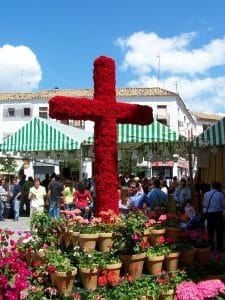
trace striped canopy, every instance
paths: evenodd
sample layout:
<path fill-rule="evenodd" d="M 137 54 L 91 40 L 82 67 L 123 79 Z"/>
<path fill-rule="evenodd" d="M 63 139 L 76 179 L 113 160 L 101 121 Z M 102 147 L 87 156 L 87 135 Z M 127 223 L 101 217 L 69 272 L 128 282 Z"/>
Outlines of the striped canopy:
<path fill-rule="evenodd" d="M 194 149 L 195 148 L 197 148 L 205 146 L 220 146 L 225 145 L 225 116 L 224 118 L 220 120 L 210 127 L 205 130 L 198 136 L 192 141 Z"/>
<path fill-rule="evenodd" d="M 126 143 L 148 143 L 169 142 L 173 142 L 180 141 L 182 138 L 178 133 L 172 130 L 167 126 L 164 125 L 157 121 L 154 121 L 152 124 L 143 126 L 144 125 L 124 124 L 118 124 L 117 128 L 118 136 L 118 142 L 119 144 Z M 87 144 L 93 144 L 93 137 L 90 137 L 90 138 L 83 143 Z"/>
<path fill-rule="evenodd" d="M 38 151 L 42 152 L 53 151 L 57 151 L 74 150 L 79 149 L 81 144 L 83 140 L 88 138 L 92 134 L 81 129 L 62 124 L 62 123 L 47 119 L 43 119 L 38 117 L 36 117 L 2 142 L 4 143 L 0 144 L 0 151 L 4 151 L 27 152 L 31 151 L 33 152 Z"/>

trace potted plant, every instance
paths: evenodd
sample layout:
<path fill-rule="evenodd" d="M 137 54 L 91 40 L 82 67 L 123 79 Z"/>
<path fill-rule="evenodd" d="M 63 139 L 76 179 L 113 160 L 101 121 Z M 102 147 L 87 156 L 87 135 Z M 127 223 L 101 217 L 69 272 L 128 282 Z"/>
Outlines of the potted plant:
<path fill-rule="evenodd" d="M 96 224 L 93 223 L 88 221 L 87 219 L 81 219 L 79 222 L 79 234 L 78 238 L 79 242 L 79 247 L 80 245 L 81 249 L 87 248 L 91 249 L 95 249 L 99 235 L 98 230 Z"/>
<path fill-rule="evenodd" d="M 40 239 L 42 244 L 55 245 L 59 245 L 60 243 L 58 228 L 56 228 L 56 224 L 54 219 L 49 217 L 47 213 L 45 212 L 36 212 L 31 216 L 30 225 L 32 235 L 36 236 Z"/>
<path fill-rule="evenodd" d="M 161 300 L 173 300 L 174 298 L 176 286 L 180 284 L 182 282 L 186 280 L 187 280 L 187 275 L 185 271 L 181 270 L 176 270 L 178 271 L 170 272 L 163 272 L 156 277 L 156 282 L 158 283 L 159 287 L 159 293 L 160 295 L 158 299 Z"/>
<path fill-rule="evenodd" d="M 83 249 L 83 251 L 78 247 L 77 246 L 74 250 L 73 256 L 74 256 L 75 263 L 78 267 L 79 273 L 83 287 L 86 289 L 95 289 L 97 286 L 97 280 L 99 272 L 101 267 L 103 268 L 105 265 L 101 252 L 99 252 L 95 250 L 90 251 L 90 249 Z"/>
<path fill-rule="evenodd" d="M 196 249 L 196 256 L 198 263 L 203 265 L 207 263 L 209 261 L 210 253 L 210 242 L 208 237 L 206 234 L 199 231 L 193 230 L 186 230 L 186 236 L 188 236 L 191 240 L 193 244 Z"/>
<path fill-rule="evenodd" d="M 130 274 L 136 279 L 140 278 L 142 271 L 144 262 L 145 254 L 145 246 L 149 246 L 144 242 L 143 244 L 144 226 L 146 222 L 146 217 L 142 211 L 137 210 L 128 214 L 128 215 L 123 224 L 120 225 L 117 232 L 113 245 L 114 248 L 117 249 L 119 254 L 122 261 L 122 265 L 124 272 Z"/>
<path fill-rule="evenodd" d="M 108 251 L 110 246 L 112 245 L 113 237 L 114 232 L 117 232 L 118 224 L 121 224 L 122 221 L 120 217 L 110 210 L 106 211 L 104 211 L 100 212 L 100 218 L 94 218 L 92 222 L 97 223 L 97 228 L 99 233 L 98 244 L 101 252 L 103 253 L 106 251 Z"/>
<path fill-rule="evenodd" d="M 164 214 L 159 215 L 154 213 L 154 214 L 151 215 L 151 217 L 145 225 L 145 226 L 149 228 L 150 240 L 151 245 L 156 245 L 158 237 L 164 237 L 166 232 L 165 226 L 163 224 L 166 218 L 166 215 Z"/>
<path fill-rule="evenodd" d="M 165 257 L 164 262 L 164 266 L 166 271 L 176 271 L 178 267 L 180 255 L 180 251 L 177 248 L 176 244 L 173 238 L 165 238 L 164 247 L 164 253 Z"/>
<path fill-rule="evenodd" d="M 160 288 L 159 290 L 159 286 L 154 276 L 145 276 L 138 280 L 134 281 L 133 286 L 134 289 L 138 291 L 138 300 L 154 300 L 158 299 Z"/>
<path fill-rule="evenodd" d="M 181 252 L 180 261 L 184 266 L 191 265 L 193 264 L 196 253 L 196 249 L 193 245 L 192 241 L 186 235 L 185 237 L 185 232 L 182 237 L 178 238 L 178 239 L 176 242 L 176 249 Z"/>
<path fill-rule="evenodd" d="M 145 259 L 148 271 L 150 275 L 156 275 L 160 273 L 162 269 L 162 267 L 166 252 L 165 250 L 164 243 L 165 239 L 163 238 L 158 238 L 157 243 L 155 246 L 150 246 L 146 251 L 146 257 Z"/>
<path fill-rule="evenodd" d="M 52 283 L 52 284 L 56 286 L 59 293 L 65 296 L 69 295 L 71 293 L 76 273 L 77 273 L 77 268 L 73 265 L 71 261 L 67 256 L 67 255 L 63 253 L 59 250 L 55 248 L 51 248 L 46 251 L 46 253 L 47 269 L 51 277 Z"/>
<path fill-rule="evenodd" d="M 102 254 L 102 256 L 101 260 L 102 264 L 101 266 L 106 274 L 110 273 L 112 277 L 113 276 L 114 276 L 114 280 L 117 281 L 119 280 L 120 272 L 122 265 L 121 260 L 119 256 L 116 251 L 111 248 L 110 249 Z"/>
<path fill-rule="evenodd" d="M 165 236 L 167 237 L 171 237 L 175 239 L 176 241 L 179 238 L 182 232 L 182 229 L 179 227 L 181 222 L 180 219 L 180 217 L 176 214 L 168 213 L 167 212 L 165 221 L 163 221 L 164 227 L 165 225 L 166 231 Z"/>

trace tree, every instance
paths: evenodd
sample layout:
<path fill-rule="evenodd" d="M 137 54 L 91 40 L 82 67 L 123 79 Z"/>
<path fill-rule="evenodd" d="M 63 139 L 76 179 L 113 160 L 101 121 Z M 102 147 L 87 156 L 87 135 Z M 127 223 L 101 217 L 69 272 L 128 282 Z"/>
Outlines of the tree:
<path fill-rule="evenodd" d="M 0 160 L 0 171 L 4 172 L 4 174 L 8 174 L 15 173 L 15 170 L 17 166 L 16 160 L 14 158 L 10 157 L 1 157 Z"/>

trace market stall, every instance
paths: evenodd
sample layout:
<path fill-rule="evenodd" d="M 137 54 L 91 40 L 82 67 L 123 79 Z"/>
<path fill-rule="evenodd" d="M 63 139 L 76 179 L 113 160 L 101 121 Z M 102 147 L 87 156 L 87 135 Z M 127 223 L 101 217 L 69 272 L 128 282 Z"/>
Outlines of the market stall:
<path fill-rule="evenodd" d="M 198 172 L 201 176 L 201 181 L 209 184 L 214 181 L 220 181 L 224 187 L 225 183 L 225 171 L 224 173 L 225 167 L 225 117 L 216 123 L 204 131 L 192 141 L 193 151 L 197 157 Z"/>

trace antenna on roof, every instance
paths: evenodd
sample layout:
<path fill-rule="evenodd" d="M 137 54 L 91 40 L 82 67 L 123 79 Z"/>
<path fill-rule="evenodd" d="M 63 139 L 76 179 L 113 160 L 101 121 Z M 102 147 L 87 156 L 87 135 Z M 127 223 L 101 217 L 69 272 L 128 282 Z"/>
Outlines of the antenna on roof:
<path fill-rule="evenodd" d="M 160 78 L 160 55 L 157 56 L 158 60 L 158 86 L 159 88 Z"/>
<path fill-rule="evenodd" d="M 175 86 L 175 91 L 177 95 L 178 89 L 178 84 L 177 80 L 174 84 Z"/>

